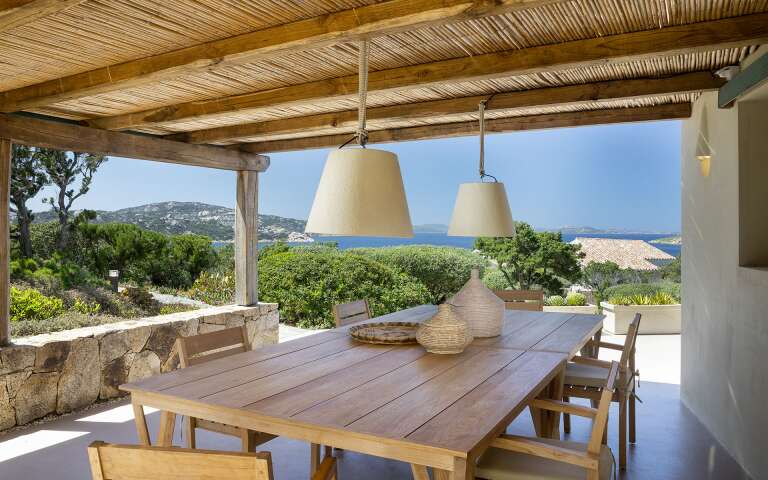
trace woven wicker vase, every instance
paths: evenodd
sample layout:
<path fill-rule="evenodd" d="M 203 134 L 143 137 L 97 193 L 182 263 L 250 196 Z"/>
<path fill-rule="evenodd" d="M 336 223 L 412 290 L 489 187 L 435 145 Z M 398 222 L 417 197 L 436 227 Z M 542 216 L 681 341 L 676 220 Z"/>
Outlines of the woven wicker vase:
<path fill-rule="evenodd" d="M 461 353 L 468 344 L 472 342 L 473 338 L 466 321 L 461 318 L 454 310 L 452 305 L 446 303 L 438 306 L 438 312 L 431 318 L 422 324 L 417 333 L 417 340 L 429 353 L 446 354 L 454 354 Z"/>
<path fill-rule="evenodd" d="M 501 334 L 505 309 L 504 301 L 487 288 L 481 280 L 477 269 L 472 269 L 471 278 L 464 286 L 449 302 L 456 307 L 456 311 L 468 324 L 473 337 L 493 337 Z"/>

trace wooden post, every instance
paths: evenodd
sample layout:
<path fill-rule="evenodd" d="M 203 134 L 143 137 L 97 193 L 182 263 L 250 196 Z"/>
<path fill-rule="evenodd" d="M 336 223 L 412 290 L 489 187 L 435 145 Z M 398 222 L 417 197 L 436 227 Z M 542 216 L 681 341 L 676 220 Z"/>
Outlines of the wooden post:
<path fill-rule="evenodd" d="M 0 346 L 7 345 L 10 341 L 10 274 L 10 239 L 9 218 L 10 184 L 12 149 L 12 142 L 8 139 L 0 139 Z"/>
<path fill-rule="evenodd" d="M 235 266 L 236 288 L 235 302 L 239 305 L 252 305 L 258 302 L 258 186 L 258 171 L 237 171 L 237 200 L 235 226 Z"/>

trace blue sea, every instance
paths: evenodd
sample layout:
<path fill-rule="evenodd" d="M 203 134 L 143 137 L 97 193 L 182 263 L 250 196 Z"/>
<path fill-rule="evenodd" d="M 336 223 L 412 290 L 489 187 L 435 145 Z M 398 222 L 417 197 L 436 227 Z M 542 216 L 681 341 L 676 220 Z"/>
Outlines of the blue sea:
<path fill-rule="evenodd" d="M 337 242 L 340 249 L 363 247 L 378 247 L 402 245 L 411 245 L 422 244 L 448 246 L 472 249 L 475 239 L 471 237 L 453 237 L 438 233 L 416 233 L 413 238 L 362 237 L 321 236 L 315 237 L 316 241 L 327 242 Z M 631 239 L 649 241 L 670 236 L 669 234 L 582 234 L 576 235 L 564 234 L 562 239 L 566 242 L 572 241 L 576 236 L 596 238 Z M 652 244 L 657 248 L 674 256 L 680 255 L 682 245 Z"/>

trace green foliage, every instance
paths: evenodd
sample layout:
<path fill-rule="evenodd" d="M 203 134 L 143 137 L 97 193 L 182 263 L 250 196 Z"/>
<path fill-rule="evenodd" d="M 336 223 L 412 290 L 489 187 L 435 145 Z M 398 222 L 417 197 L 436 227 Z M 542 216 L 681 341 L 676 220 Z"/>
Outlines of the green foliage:
<path fill-rule="evenodd" d="M 509 288 L 509 284 L 506 277 L 503 272 L 498 269 L 489 269 L 491 268 L 485 270 L 482 280 L 485 286 L 490 289 L 495 290 L 504 290 Z"/>
<path fill-rule="evenodd" d="M 617 285 L 609 288 L 605 291 L 605 298 L 640 296 L 652 296 L 660 292 L 667 294 L 676 300 L 672 303 L 678 303 L 680 300 L 680 284 L 663 282 L 661 283 L 638 283 Z"/>
<path fill-rule="evenodd" d="M 579 259 L 582 255 L 578 245 L 563 242 L 560 232 L 535 232 L 531 226 L 524 222 L 516 222 L 516 236 L 500 238 L 478 238 L 475 242 L 475 247 L 488 257 L 498 262 L 500 269 L 506 277 L 509 287 L 517 289 L 529 289 L 540 287 L 552 294 L 560 293 L 567 282 L 572 282 L 579 279 L 581 273 Z"/>
<path fill-rule="evenodd" d="M 26 320 L 30 321 L 43 320 L 59 315 L 65 311 L 64 302 L 59 298 L 47 296 L 32 288 L 22 289 L 11 287 L 11 294 L 10 317 L 12 322 Z"/>
<path fill-rule="evenodd" d="M 569 293 L 566 298 L 565 301 L 568 306 L 584 306 L 587 304 L 585 295 L 580 293 Z"/>
<path fill-rule="evenodd" d="M 34 259 L 19 259 L 11 261 L 11 279 L 16 280 L 23 280 L 36 286 L 51 290 L 56 290 L 62 288 L 69 288 L 80 285 L 96 285 L 104 283 L 78 264 L 73 262 L 64 260 L 60 255 L 54 254 L 53 258 L 40 262 Z"/>
<path fill-rule="evenodd" d="M 280 306 L 281 318 L 288 322 L 304 327 L 330 327 L 334 324 L 331 311 L 334 304 L 365 298 L 369 301 L 375 316 L 431 301 L 430 294 L 426 287 L 414 278 L 390 268 L 363 255 L 329 250 L 321 251 L 292 250 L 288 252 L 267 256 L 260 263 L 260 298 L 266 302 L 277 302 Z"/>
<path fill-rule="evenodd" d="M 234 272 L 230 270 L 229 273 L 219 272 L 202 272 L 200 276 L 196 279 L 191 288 L 187 291 L 187 295 L 191 298 L 201 301 L 210 305 L 221 305 L 234 302 L 235 284 L 235 279 Z"/>
<path fill-rule="evenodd" d="M 666 265 L 661 268 L 662 276 L 663 279 L 670 282 L 681 283 L 681 256 L 677 256 L 672 262 Z"/>
<path fill-rule="evenodd" d="M 622 305 L 626 306 L 633 305 L 668 305 L 677 304 L 678 300 L 674 296 L 667 292 L 662 291 L 658 291 L 649 295 L 640 294 L 626 295 L 614 295 L 609 298 L 609 303 L 616 305 Z"/>
<path fill-rule="evenodd" d="M 160 307 L 159 314 L 162 315 L 196 310 L 200 307 L 193 305 L 178 303 L 176 304 L 165 304 Z"/>
<path fill-rule="evenodd" d="M 12 337 L 17 337 L 35 335 L 90 326 L 119 322 L 124 320 L 124 318 L 106 315 L 91 315 L 70 311 L 56 317 L 40 320 L 24 320 L 11 323 L 11 333 Z"/>
<path fill-rule="evenodd" d="M 267 245 L 259 250 L 259 260 L 263 259 L 271 255 L 276 254 L 285 253 L 293 248 L 283 241 L 278 241 Z"/>
<path fill-rule="evenodd" d="M 543 303 L 547 306 L 564 306 L 566 303 L 566 301 L 562 296 L 558 295 L 553 295 L 548 297 L 547 297 Z"/>
<path fill-rule="evenodd" d="M 421 281 L 426 286 L 430 293 L 432 303 L 436 303 L 439 298 L 452 295 L 459 291 L 465 283 L 469 280 L 472 269 L 477 268 L 482 272 L 487 261 L 480 256 L 465 249 L 449 247 L 421 245 L 410 245 L 381 248 L 361 248 L 349 250 L 350 253 L 360 254 L 391 267 L 402 273 L 407 274 Z"/>
<path fill-rule="evenodd" d="M 159 302 L 153 298 L 152 294 L 147 289 L 136 287 L 126 287 L 120 294 L 132 303 L 146 310 L 159 310 Z"/>
<path fill-rule="evenodd" d="M 606 298 L 606 289 L 623 282 L 624 276 L 623 270 L 615 263 L 608 261 L 609 262 L 591 262 L 583 269 L 582 276 L 582 280 L 584 284 L 594 290 L 597 303 L 599 304 L 602 299 Z"/>
<path fill-rule="evenodd" d="M 31 148 L 23 145 L 14 144 L 12 148 L 12 163 L 10 183 L 10 211 L 16 214 L 16 234 L 21 254 L 28 258 L 34 255 L 30 235 L 30 226 L 35 217 L 27 206 L 27 201 L 35 197 L 45 185 L 49 183 L 49 179 L 41 169 L 39 161 Z"/>
<path fill-rule="evenodd" d="M 101 310 L 101 305 L 96 302 L 91 302 L 84 300 L 80 298 L 76 298 L 71 308 L 74 311 L 81 314 L 90 315 L 94 315 L 98 314 Z"/>

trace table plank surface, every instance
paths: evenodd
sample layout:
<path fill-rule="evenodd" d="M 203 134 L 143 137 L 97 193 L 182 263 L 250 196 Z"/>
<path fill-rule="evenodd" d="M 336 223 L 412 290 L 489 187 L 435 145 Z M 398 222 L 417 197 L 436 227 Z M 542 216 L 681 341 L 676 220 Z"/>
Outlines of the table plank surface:
<path fill-rule="evenodd" d="M 461 355 L 431 355 L 419 346 L 388 346 L 364 344 L 349 338 L 347 326 L 183 369 L 122 386 L 140 404 L 196 416 L 205 411 L 215 420 L 278 435 L 285 435 L 326 444 L 407 461 L 427 457 L 433 466 L 448 466 L 438 454 L 465 458 L 480 451 L 560 372 L 566 359 L 579 350 L 602 325 L 602 316 L 520 311 L 506 311 L 503 332 L 499 337 L 477 339 Z M 435 314 L 436 306 L 421 306 L 376 318 L 369 321 L 423 321 Z"/>

